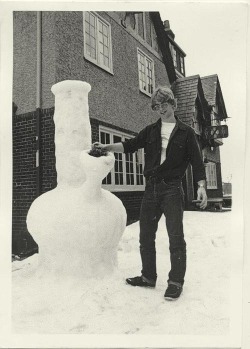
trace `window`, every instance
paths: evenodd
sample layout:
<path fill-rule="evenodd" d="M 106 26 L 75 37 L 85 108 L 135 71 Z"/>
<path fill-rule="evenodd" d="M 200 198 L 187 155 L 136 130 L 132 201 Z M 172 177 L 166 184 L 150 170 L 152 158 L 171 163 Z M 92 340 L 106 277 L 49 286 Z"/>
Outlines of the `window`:
<path fill-rule="evenodd" d="M 172 55 L 174 67 L 183 75 L 185 75 L 185 68 L 184 57 L 181 53 L 173 44 L 169 43 L 170 47 L 170 50 Z"/>
<path fill-rule="evenodd" d="M 142 148 L 140 150 L 132 154 L 114 153 L 115 159 L 115 164 L 111 171 L 103 181 L 103 186 L 110 190 L 144 190 L 144 178 L 143 174 L 144 158 L 144 153 Z M 100 139 L 101 143 L 105 144 L 116 143 L 127 140 L 132 137 L 123 135 L 116 131 L 110 130 L 104 127 L 100 127 Z"/>
<path fill-rule="evenodd" d="M 206 171 L 207 185 L 207 189 L 217 189 L 217 177 L 216 168 L 216 164 L 212 162 L 208 162 L 206 166 Z"/>
<path fill-rule="evenodd" d="M 110 24 L 100 17 L 100 16 L 93 12 L 84 12 L 84 54 L 85 58 L 102 68 L 111 73 L 113 73 L 112 62 L 112 54 L 111 33 L 111 29 Z"/>
<path fill-rule="evenodd" d="M 153 60 L 145 54 L 140 50 L 138 48 L 138 60 L 139 80 L 139 87 L 142 92 L 150 96 L 152 95 L 154 87 L 154 67 Z"/>
<path fill-rule="evenodd" d="M 174 66 L 176 69 L 177 67 L 177 60 L 176 51 L 173 45 L 171 44 L 170 43 L 170 47 L 172 55 Z"/>
<path fill-rule="evenodd" d="M 184 59 L 184 57 L 180 56 L 180 70 L 183 75 L 185 75 Z"/>

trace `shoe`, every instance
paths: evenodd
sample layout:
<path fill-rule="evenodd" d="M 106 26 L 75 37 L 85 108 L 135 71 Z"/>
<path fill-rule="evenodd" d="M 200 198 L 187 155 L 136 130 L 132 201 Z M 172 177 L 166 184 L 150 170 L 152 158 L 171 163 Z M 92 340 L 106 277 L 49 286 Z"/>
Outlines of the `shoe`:
<path fill-rule="evenodd" d="M 155 286 L 155 282 L 146 281 L 144 277 L 142 276 L 136 276 L 138 277 L 128 278 L 126 279 L 126 283 L 133 286 L 148 287 L 154 288 Z"/>
<path fill-rule="evenodd" d="M 180 285 L 175 284 L 171 283 L 170 282 L 165 292 L 164 297 L 167 300 L 175 300 L 179 298 L 182 292 L 183 287 Z"/>

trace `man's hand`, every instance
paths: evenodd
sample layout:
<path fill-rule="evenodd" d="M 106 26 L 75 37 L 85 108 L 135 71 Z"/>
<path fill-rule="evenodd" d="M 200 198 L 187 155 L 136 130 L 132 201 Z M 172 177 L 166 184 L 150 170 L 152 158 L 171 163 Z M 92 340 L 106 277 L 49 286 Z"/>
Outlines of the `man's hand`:
<path fill-rule="evenodd" d="M 95 148 L 95 147 L 98 148 L 104 148 L 105 146 L 105 145 L 99 142 L 96 142 L 92 144 L 92 147 Z"/>
<path fill-rule="evenodd" d="M 201 186 L 203 187 L 199 187 L 197 193 L 197 200 L 201 200 L 201 204 L 200 202 L 199 206 L 201 209 L 205 209 L 207 206 L 207 196 L 205 187 Z"/>
<path fill-rule="evenodd" d="M 121 142 L 112 144 L 103 144 L 99 142 L 96 142 L 92 144 L 92 147 L 95 148 L 103 149 L 109 152 L 115 152 L 119 153 L 119 152 L 123 153 L 124 152 L 124 148 L 122 143 Z"/>

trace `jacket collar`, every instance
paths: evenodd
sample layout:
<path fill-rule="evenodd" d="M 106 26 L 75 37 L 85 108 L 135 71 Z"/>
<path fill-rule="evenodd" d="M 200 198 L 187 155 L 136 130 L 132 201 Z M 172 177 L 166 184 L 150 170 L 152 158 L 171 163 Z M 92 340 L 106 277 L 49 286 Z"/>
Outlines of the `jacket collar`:
<path fill-rule="evenodd" d="M 176 119 L 176 123 L 175 128 L 179 128 L 183 130 L 185 130 L 189 127 L 188 126 L 177 118 Z M 154 128 L 155 127 L 161 128 L 162 122 L 162 120 L 163 119 L 159 118 L 156 123 L 153 124 Z"/>

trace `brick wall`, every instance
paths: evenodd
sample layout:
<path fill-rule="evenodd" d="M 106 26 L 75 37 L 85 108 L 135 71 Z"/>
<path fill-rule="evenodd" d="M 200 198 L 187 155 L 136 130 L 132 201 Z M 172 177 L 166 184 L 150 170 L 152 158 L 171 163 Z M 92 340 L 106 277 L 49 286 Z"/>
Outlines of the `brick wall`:
<path fill-rule="evenodd" d="M 34 245 L 33 239 L 28 232 L 26 226 L 26 218 L 29 207 L 36 196 L 36 148 L 36 121 L 35 123 L 36 113 L 34 112 L 19 116 L 14 116 L 13 119 L 13 192 L 12 225 L 13 237 L 12 241 L 13 249 L 13 253 L 18 253 L 26 249 L 27 245 Z"/>
<path fill-rule="evenodd" d="M 144 192 L 139 191 L 137 192 L 114 192 L 113 194 L 117 196 L 123 203 L 126 209 L 127 213 L 127 224 L 130 224 L 136 221 L 138 221 L 140 212 L 140 208 L 143 195 Z"/>
<path fill-rule="evenodd" d="M 53 119 L 54 112 L 54 108 L 51 108 L 42 110 L 41 121 L 41 192 L 43 193 L 56 187 L 57 183 L 57 175 L 55 165 L 55 146 L 54 141 L 55 127 Z"/>

